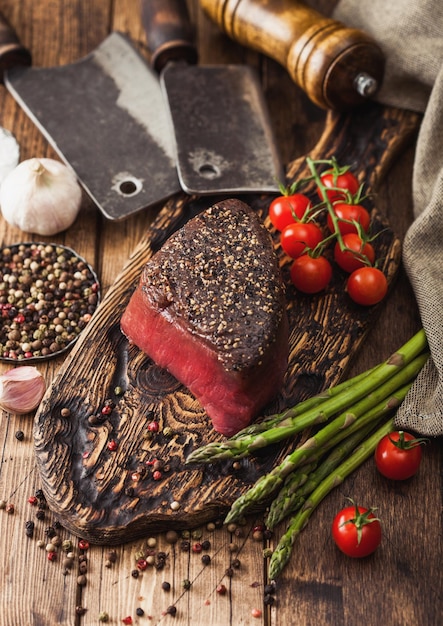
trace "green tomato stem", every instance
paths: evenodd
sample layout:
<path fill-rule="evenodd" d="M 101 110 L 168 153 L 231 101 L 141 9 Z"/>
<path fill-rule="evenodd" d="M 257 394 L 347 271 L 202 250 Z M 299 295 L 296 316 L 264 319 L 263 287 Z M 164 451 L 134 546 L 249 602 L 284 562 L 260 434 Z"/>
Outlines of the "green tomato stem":
<path fill-rule="evenodd" d="M 339 226 L 339 221 L 328 196 L 326 187 L 323 183 L 315 165 L 325 162 L 320 160 L 316 161 L 312 160 L 310 157 L 306 157 L 306 162 L 311 172 L 313 178 L 318 188 L 321 192 L 325 205 L 332 222 L 334 230 L 334 234 L 342 250 L 344 245 L 342 235 Z M 331 160 L 334 171 L 338 173 L 338 164 L 333 156 Z"/>

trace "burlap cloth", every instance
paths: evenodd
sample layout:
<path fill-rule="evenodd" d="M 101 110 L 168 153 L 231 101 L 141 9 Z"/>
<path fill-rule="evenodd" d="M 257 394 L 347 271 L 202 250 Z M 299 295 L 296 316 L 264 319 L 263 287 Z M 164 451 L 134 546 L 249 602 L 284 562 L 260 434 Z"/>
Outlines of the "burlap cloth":
<path fill-rule="evenodd" d="M 403 248 L 403 262 L 415 293 L 432 356 L 419 375 L 396 416 L 396 426 L 430 436 L 443 435 L 443 0 L 373 0 L 366 2 L 359 0 L 340 0 L 332 16 L 350 26 L 360 28 L 373 36 L 383 50 L 387 61 L 384 82 L 375 100 L 385 104 L 424 113 L 417 142 L 413 173 L 413 196 L 414 220 L 405 237 Z"/>

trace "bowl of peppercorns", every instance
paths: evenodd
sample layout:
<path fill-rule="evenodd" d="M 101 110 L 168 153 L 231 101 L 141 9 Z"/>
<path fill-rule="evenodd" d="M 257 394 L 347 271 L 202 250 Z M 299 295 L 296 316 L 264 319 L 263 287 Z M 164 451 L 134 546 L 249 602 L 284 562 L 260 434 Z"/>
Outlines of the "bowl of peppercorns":
<path fill-rule="evenodd" d="M 91 266 L 73 250 L 61 244 L 30 242 L 16 244 L 4 247 L 0 251 L 0 360 L 8 362 L 34 362 L 58 356 L 69 349 L 89 322 L 100 301 L 100 290 L 98 278 Z"/>

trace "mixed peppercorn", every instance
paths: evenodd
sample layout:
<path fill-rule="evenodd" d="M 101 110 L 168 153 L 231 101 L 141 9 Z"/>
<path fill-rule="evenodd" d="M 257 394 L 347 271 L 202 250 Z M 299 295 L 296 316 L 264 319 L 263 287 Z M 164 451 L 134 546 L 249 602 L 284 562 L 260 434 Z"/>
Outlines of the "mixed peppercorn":
<path fill-rule="evenodd" d="M 99 289 L 96 277 L 87 264 L 70 250 L 61 246 L 41 244 L 19 244 L 0 251 L 0 360 L 29 361 L 39 357 L 45 358 L 58 354 L 70 345 L 89 321 L 99 301 Z M 35 510 L 35 521 L 29 518 L 24 525 L 24 534 L 30 539 L 36 538 L 36 545 L 41 548 L 50 562 L 60 562 L 64 575 L 76 570 L 78 588 L 87 585 L 89 543 L 81 538 L 75 547 L 72 542 L 61 538 L 59 523 L 47 527 L 44 539 L 38 539 L 38 524 L 47 521 L 49 513 L 43 492 L 39 489 L 27 501 Z M 164 534 L 168 544 L 178 543 L 182 551 L 198 555 L 203 569 L 212 564 L 211 542 L 196 531 L 185 531 L 181 533 L 171 530 Z M 157 549 L 155 538 L 149 538 L 143 554 L 138 554 L 131 576 L 135 579 L 150 567 L 160 571 L 167 566 L 169 553 Z M 104 401 L 97 415 L 91 416 L 88 421 L 93 426 L 109 419 L 118 397 L 125 392 L 117 387 L 114 391 L 115 398 Z M 143 471 L 155 481 L 161 480 L 169 470 L 168 465 L 156 458 L 147 458 L 143 465 Z M 237 545 L 233 542 L 230 546 L 231 559 L 225 573 L 226 579 L 232 578 L 241 567 Z M 171 435 L 153 418 L 147 427 L 147 436 L 154 437 Z M 117 558 L 116 550 L 108 550 L 104 567 L 112 567 Z M 108 453 L 118 452 L 119 440 L 110 436 L 107 445 Z M 14 504 L 1 500 L 0 507 L 10 514 L 14 514 Z M 181 583 L 182 594 L 192 589 L 193 580 L 184 579 Z M 177 614 L 177 604 L 170 604 L 163 613 L 173 617 Z M 227 594 L 229 585 L 220 583 L 215 591 L 220 596 Z M 71 415 L 69 407 L 62 407 L 60 416 L 67 420 Z M 171 592 L 172 585 L 164 579 L 161 589 L 166 593 Z M 104 611 L 98 616 L 99 622 L 107 622 L 112 618 Z M 75 609 L 76 615 L 81 616 L 88 610 L 79 604 Z M 240 536 L 240 529 L 227 528 L 234 537 Z M 175 500 L 170 503 L 171 510 L 177 510 L 181 504 Z M 222 527 L 221 523 L 207 525 L 207 531 Z M 253 539 L 262 541 L 263 535 L 255 529 Z M 16 440 L 24 440 L 24 431 L 16 431 Z M 139 606 L 134 615 L 141 618 L 145 611 Z M 122 623 L 132 624 L 132 616 L 121 618 Z M 261 617 L 261 609 L 253 609 L 253 617 Z M 174 601 L 178 604 L 179 596 Z"/>
<path fill-rule="evenodd" d="M 45 538 L 37 541 L 37 547 L 45 550 L 47 561 L 56 562 L 60 560 L 64 576 L 75 569 L 77 573 L 77 584 L 80 589 L 88 584 L 89 555 L 90 545 L 86 539 L 77 539 L 77 546 L 69 539 L 62 539 L 62 527 L 58 521 L 54 521 L 52 525 L 46 527 L 44 531 Z M 205 528 L 184 531 L 169 530 L 164 533 L 163 538 L 170 546 L 177 545 L 180 552 L 199 554 L 203 568 L 210 566 L 212 561 L 210 553 L 213 549 L 212 541 L 208 538 L 208 534 L 224 527 L 222 520 L 208 523 Z M 130 575 L 136 579 L 150 569 L 168 571 L 169 550 L 159 549 L 157 536 L 152 536 L 145 540 L 143 547 L 135 553 L 135 566 Z M 229 564 L 225 571 L 226 581 L 237 575 L 236 571 L 241 570 L 240 548 L 235 540 L 245 538 L 244 529 L 241 525 L 231 524 L 226 529 L 232 537 L 232 541 L 229 545 Z M 175 603 L 167 606 L 162 614 L 174 617 L 178 614 L 178 605 L 182 594 L 189 592 L 196 580 L 186 579 L 181 580 L 181 592 L 176 587 Z M 34 494 L 28 497 L 28 504 L 37 508 L 36 518 L 41 521 L 46 517 L 37 515 L 40 511 L 44 513 L 46 508 L 45 496 L 39 488 Z M 275 601 L 275 584 L 264 585 L 263 607 L 272 606 Z M 251 538 L 255 541 L 261 542 L 269 538 L 263 524 L 258 524 L 252 529 Z M 105 553 L 105 568 L 113 567 L 117 560 L 117 550 L 110 548 Z M 229 595 L 229 584 L 220 581 L 214 591 L 219 596 Z M 28 538 L 33 539 L 36 526 L 33 520 L 28 520 L 25 524 L 25 533 Z M 166 578 L 162 581 L 161 590 L 168 595 L 174 588 Z M 3 500 L 0 504 L 0 508 L 6 509 L 8 513 L 14 513 L 14 505 Z M 107 611 L 102 611 L 98 616 L 99 622 L 108 622 L 112 619 Z M 262 608 L 251 608 L 251 617 L 260 618 L 263 613 Z M 78 604 L 75 609 L 76 615 L 81 616 L 87 612 L 87 608 Z M 134 622 L 131 615 L 121 618 L 121 623 L 130 624 Z M 135 616 L 141 617 L 146 614 L 142 607 L 136 607 Z M 253 583 L 251 587 L 256 587 L 260 583 Z"/>
<path fill-rule="evenodd" d="M 63 246 L 51 244 L 25 243 L 2 248 L 0 255 L 0 359 L 10 361 L 31 361 L 37 357 L 46 358 L 56 355 L 67 348 L 77 337 L 91 319 L 99 301 L 99 287 L 97 279 L 91 267 L 73 251 Z"/>

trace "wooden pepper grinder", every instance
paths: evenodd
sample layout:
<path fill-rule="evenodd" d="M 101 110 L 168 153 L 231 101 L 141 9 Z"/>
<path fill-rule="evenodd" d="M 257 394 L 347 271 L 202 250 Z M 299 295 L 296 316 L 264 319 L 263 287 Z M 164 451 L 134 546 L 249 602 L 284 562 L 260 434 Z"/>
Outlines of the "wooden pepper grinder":
<path fill-rule="evenodd" d="M 3 83 L 3 79 L 5 70 L 18 66 L 30 66 L 32 62 L 31 54 L 20 42 L 14 30 L 6 18 L 0 13 L 0 83 Z"/>
<path fill-rule="evenodd" d="M 326 17 L 297 0 L 201 0 L 201 5 L 206 14 L 229 36 L 240 43 L 272 58 L 285 67 L 294 81 L 302 88 L 313 102 L 322 108 L 340 110 L 348 110 L 362 103 L 375 94 L 382 80 L 384 68 L 384 56 L 377 43 L 361 30 L 350 28 L 335 20 Z"/>

